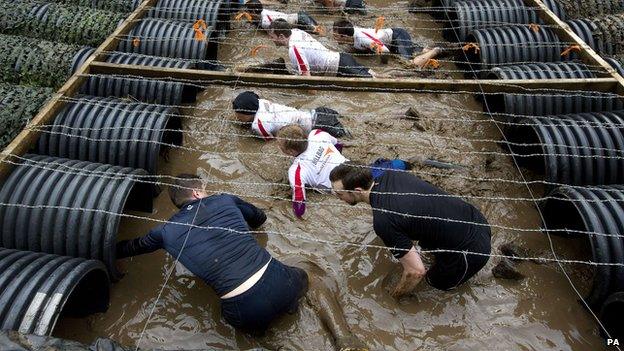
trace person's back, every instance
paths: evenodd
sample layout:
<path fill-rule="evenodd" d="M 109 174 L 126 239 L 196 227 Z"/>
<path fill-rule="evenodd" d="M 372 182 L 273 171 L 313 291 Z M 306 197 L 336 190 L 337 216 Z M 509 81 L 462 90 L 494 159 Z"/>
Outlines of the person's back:
<path fill-rule="evenodd" d="M 259 99 L 259 107 L 252 125 L 252 129 L 258 134 L 266 138 L 270 138 L 276 135 L 279 130 L 283 127 L 290 124 L 296 124 L 301 126 L 307 131 L 312 130 L 313 120 L 313 111 L 307 110 L 299 110 L 289 106 L 279 104 L 263 99 Z"/>
<path fill-rule="evenodd" d="M 305 191 L 306 186 L 323 191 L 331 190 L 331 184 L 329 177 L 332 169 L 348 160 L 340 152 L 341 146 L 337 139 L 320 129 L 315 129 L 306 135 L 303 129 L 297 125 L 290 125 L 281 129 L 278 134 L 278 142 L 282 152 L 295 158 L 288 172 L 289 181 L 293 191 L 292 200 L 293 209 L 297 217 L 301 217 L 305 212 L 305 202 L 306 198 Z"/>
<path fill-rule="evenodd" d="M 388 171 L 377 179 L 371 191 L 370 203 L 373 208 L 374 226 L 377 232 L 384 241 L 393 239 L 383 237 L 383 232 L 398 231 L 408 234 L 412 240 L 418 240 L 420 246 L 426 249 L 461 249 L 471 246 L 475 237 L 475 233 L 484 226 L 469 224 L 473 222 L 487 224 L 483 217 L 475 207 L 455 196 L 450 195 L 438 188 L 408 172 Z M 409 249 L 413 244 L 409 241 L 404 243 L 405 249 Z M 390 247 L 397 247 L 394 242 Z"/>
<path fill-rule="evenodd" d="M 289 53 L 294 71 L 302 74 L 308 70 L 310 74 L 317 75 L 336 75 L 338 70 L 340 54 L 327 48 L 309 34 L 299 29 L 293 28 L 289 40 Z"/>
<path fill-rule="evenodd" d="M 183 247 L 179 260 L 186 268 L 202 279 L 216 291 L 220 297 L 238 286 L 267 263 L 271 257 L 269 253 L 259 245 L 253 236 L 248 232 L 249 228 L 241 211 L 236 203 L 237 198 L 227 194 L 220 194 L 207 197 L 187 204 L 164 225 L 156 230 L 162 230 L 163 248 L 174 257 L 178 256 Z M 192 223 L 192 227 L 187 226 Z"/>

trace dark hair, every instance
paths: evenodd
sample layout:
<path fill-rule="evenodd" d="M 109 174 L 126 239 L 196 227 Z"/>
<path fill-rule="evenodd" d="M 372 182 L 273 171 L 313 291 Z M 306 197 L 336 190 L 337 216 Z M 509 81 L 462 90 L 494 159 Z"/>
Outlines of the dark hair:
<path fill-rule="evenodd" d="M 258 0 L 250 0 L 245 3 L 245 9 L 250 13 L 256 15 L 260 15 L 263 10 L 263 6 L 261 2 Z"/>
<path fill-rule="evenodd" d="M 344 20 L 338 20 L 333 23 L 333 32 L 342 35 L 349 36 L 353 36 L 354 34 L 354 27 L 353 25 L 350 21 L 342 19 Z"/>
<path fill-rule="evenodd" d="M 371 169 L 366 167 L 361 164 L 352 161 L 348 161 L 339 165 L 332 170 L 330 174 L 330 181 L 332 182 L 341 181 L 345 190 L 353 190 L 357 188 L 367 189 L 371 187 L 373 180 Z"/>
<path fill-rule="evenodd" d="M 259 96 L 255 93 L 251 91 L 246 91 L 239 94 L 232 102 L 232 106 L 235 112 L 247 115 L 255 115 L 259 107 Z"/>
<path fill-rule="evenodd" d="M 290 36 L 292 32 L 292 26 L 285 20 L 280 18 L 275 20 L 270 24 L 269 29 L 272 30 L 275 35 L 280 36 L 278 35 L 282 35 L 285 37 L 290 37 Z"/>
<path fill-rule="evenodd" d="M 169 195 L 173 203 L 179 208 L 181 208 L 187 203 L 193 199 L 193 193 L 194 189 L 198 190 L 202 190 L 202 185 L 201 178 L 196 175 L 188 174 L 180 174 L 175 177 L 178 178 L 174 181 L 173 186 L 169 186 Z"/>

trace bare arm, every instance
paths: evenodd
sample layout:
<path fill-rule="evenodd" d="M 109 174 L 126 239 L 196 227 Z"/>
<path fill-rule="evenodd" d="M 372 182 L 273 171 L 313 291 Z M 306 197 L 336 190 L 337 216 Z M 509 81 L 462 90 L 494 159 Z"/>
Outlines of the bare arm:
<path fill-rule="evenodd" d="M 416 251 L 415 247 L 412 247 L 404 256 L 399 259 L 404 271 L 399 282 L 392 293 L 393 297 L 397 298 L 406 294 L 413 290 L 420 282 L 426 273 L 426 269 L 422 261 L 420 256 Z"/>
<path fill-rule="evenodd" d="M 438 47 L 425 51 L 421 54 L 414 58 L 412 62 L 417 66 L 421 68 L 422 68 L 426 65 L 429 60 L 434 58 L 439 54 L 440 50 Z"/>

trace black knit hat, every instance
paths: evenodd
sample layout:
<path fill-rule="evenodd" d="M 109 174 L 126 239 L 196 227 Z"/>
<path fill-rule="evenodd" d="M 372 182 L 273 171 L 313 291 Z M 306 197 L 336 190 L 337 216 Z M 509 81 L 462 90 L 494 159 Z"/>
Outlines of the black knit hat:
<path fill-rule="evenodd" d="M 259 96 L 255 93 L 251 91 L 246 91 L 241 93 L 234 99 L 232 104 L 235 112 L 248 115 L 254 115 L 257 111 L 259 107 Z"/>

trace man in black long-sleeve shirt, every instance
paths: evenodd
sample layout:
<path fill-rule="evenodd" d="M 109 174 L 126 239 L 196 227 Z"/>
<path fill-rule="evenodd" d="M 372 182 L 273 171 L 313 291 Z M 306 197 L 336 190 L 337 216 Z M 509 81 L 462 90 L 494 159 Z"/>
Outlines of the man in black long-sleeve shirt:
<path fill-rule="evenodd" d="M 297 309 L 300 298 L 305 294 L 308 286 L 308 277 L 305 271 L 299 268 L 285 265 L 274 258 L 256 242 L 249 229 L 261 226 L 267 219 L 263 211 L 233 195 L 223 194 L 210 196 L 203 191 L 200 179 L 192 175 L 180 175 L 174 186 L 170 187 L 170 196 L 175 205 L 181 210 L 166 223 L 150 231 L 147 235 L 130 240 L 122 241 L 117 244 L 117 257 L 122 258 L 152 252 L 159 249 L 164 249 L 193 273 L 204 280 L 221 298 L 222 315 L 229 324 L 245 331 L 258 332 L 265 330 L 273 319 L 286 312 L 292 313 Z"/>
<path fill-rule="evenodd" d="M 330 176 L 334 193 L 342 200 L 352 205 L 362 202 L 370 204 L 373 209 L 374 230 L 403 266 L 403 275 L 392 295 L 399 296 L 411 291 L 425 275 L 429 285 L 442 290 L 449 290 L 465 282 L 480 270 L 487 263 L 491 249 L 491 237 L 490 228 L 484 216 L 472 205 L 458 198 L 450 195 L 410 173 L 391 170 L 385 170 L 374 175 L 370 168 L 350 162 L 346 162 L 333 169 Z M 423 249 L 457 251 L 435 253 L 435 263 L 427 272 L 413 244 L 415 239 Z"/>

